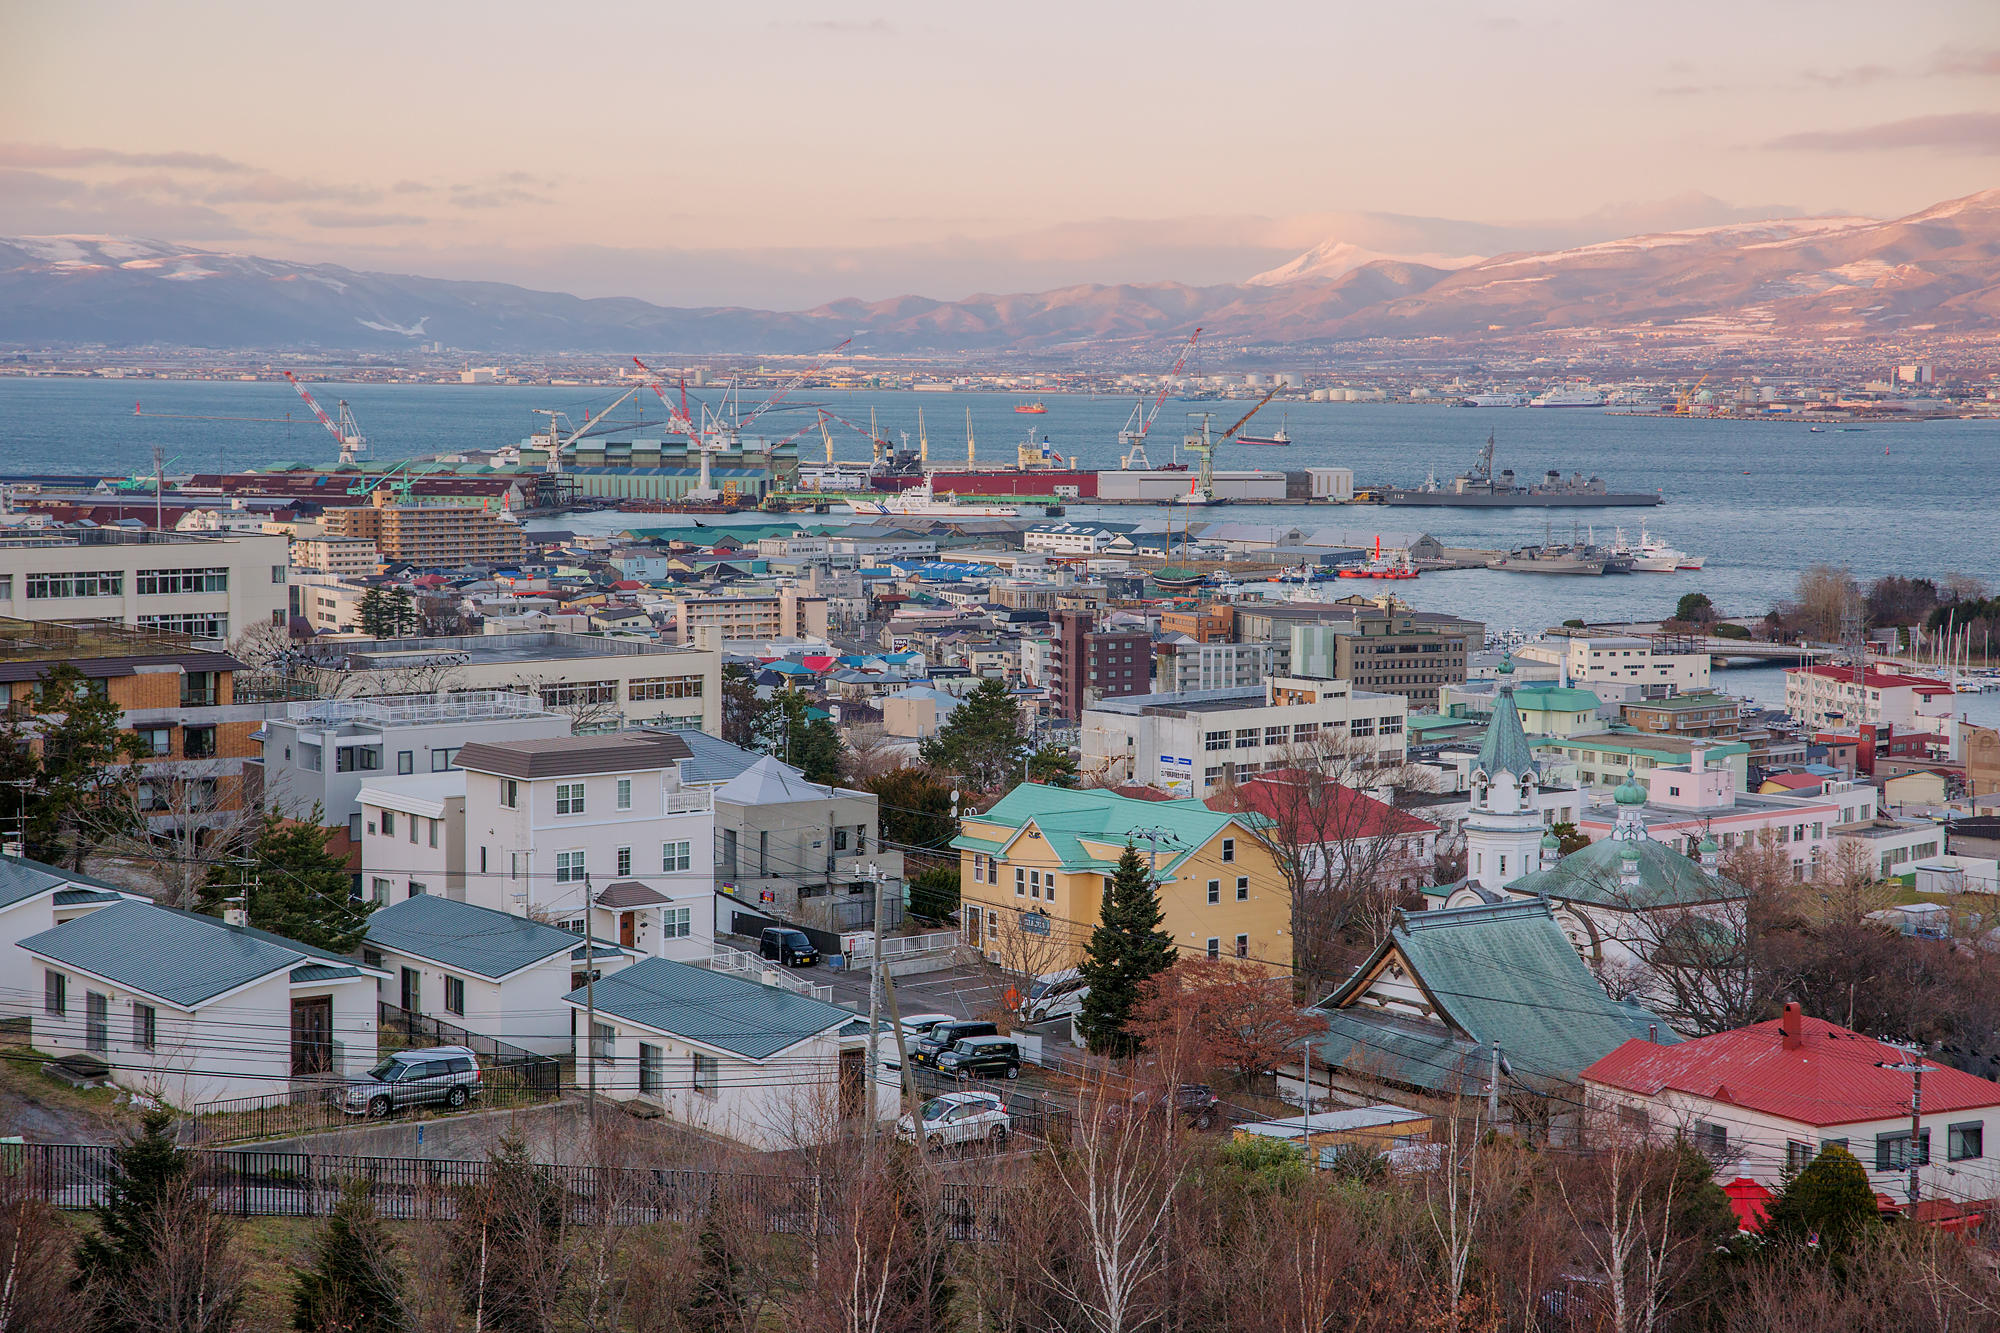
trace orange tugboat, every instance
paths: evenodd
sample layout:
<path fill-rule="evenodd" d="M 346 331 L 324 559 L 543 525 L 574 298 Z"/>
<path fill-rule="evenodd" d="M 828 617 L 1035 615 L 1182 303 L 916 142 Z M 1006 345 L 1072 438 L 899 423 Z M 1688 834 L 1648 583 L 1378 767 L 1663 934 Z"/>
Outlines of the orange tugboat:
<path fill-rule="evenodd" d="M 1016 404 L 1013 410 L 1017 413 L 1026 414 L 1045 414 L 1048 410 L 1045 404 L 1039 399 L 1031 403 Z"/>

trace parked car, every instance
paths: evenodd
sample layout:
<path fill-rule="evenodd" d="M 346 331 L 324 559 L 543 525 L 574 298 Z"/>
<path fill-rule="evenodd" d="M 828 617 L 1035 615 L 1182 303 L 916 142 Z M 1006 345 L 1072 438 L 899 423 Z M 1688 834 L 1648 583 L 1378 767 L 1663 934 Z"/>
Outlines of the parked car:
<path fill-rule="evenodd" d="M 954 1092 L 926 1100 L 920 1107 L 922 1123 L 921 1141 L 930 1151 L 975 1142 L 986 1142 L 996 1148 L 1004 1145 L 1011 1131 L 1011 1119 L 999 1096 L 983 1092 Z M 897 1128 L 898 1137 L 905 1141 L 919 1141 L 918 1132 L 909 1114 L 900 1117 Z"/>
<path fill-rule="evenodd" d="M 410 1106 L 436 1104 L 457 1108 L 484 1090 L 477 1055 L 469 1046 L 442 1046 L 400 1051 L 386 1057 L 363 1076 L 345 1088 L 340 1099 L 344 1113 L 380 1118 Z"/>
<path fill-rule="evenodd" d="M 966 1037 L 999 1036 L 997 1027 L 992 1021 L 956 1019 L 936 1024 L 921 1039 L 910 1055 L 915 1065 L 935 1067 L 940 1053 Z"/>
<path fill-rule="evenodd" d="M 1111 1107 L 1112 1118 L 1121 1118 L 1128 1115 L 1134 1118 L 1164 1115 L 1169 1105 L 1195 1129 L 1206 1130 L 1212 1127 L 1219 1117 L 1220 1100 L 1207 1084 L 1183 1084 L 1168 1090 L 1146 1089 L 1134 1094 L 1127 1105 Z"/>
<path fill-rule="evenodd" d="M 760 953 L 763 958 L 779 961 L 786 967 L 809 967 L 818 963 L 820 956 L 816 947 L 802 931 L 793 928 L 772 927 L 763 929 L 760 938 Z"/>
<path fill-rule="evenodd" d="M 1077 967 L 1038 976 L 1030 986 L 1022 1011 L 1025 1021 L 1035 1023 L 1079 1013 L 1089 989 Z"/>
<path fill-rule="evenodd" d="M 913 1054 L 920 1042 L 938 1023 L 959 1021 L 956 1015 L 944 1013 L 921 1013 L 903 1018 L 904 1054 Z"/>
<path fill-rule="evenodd" d="M 942 1075 L 964 1078 L 989 1077 L 996 1075 L 1012 1080 L 1019 1077 L 1021 1054 L 1020 1045 L 1009 1037 L 965 1037 L 938 1055 L 937 1068 Z"/>

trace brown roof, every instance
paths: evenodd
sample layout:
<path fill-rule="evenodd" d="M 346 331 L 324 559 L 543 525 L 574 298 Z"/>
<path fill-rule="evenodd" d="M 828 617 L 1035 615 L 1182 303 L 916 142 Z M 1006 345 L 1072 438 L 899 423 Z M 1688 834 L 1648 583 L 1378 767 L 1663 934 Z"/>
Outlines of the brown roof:
<path fill-rule="evenodd" d="M 610 885 L 596 897 L 597 904 L 608 909 L 628 909 L 670 903 L 673 899 L 637 881 L 620 881 Z"/>
<path fill-rule="evenodd" d="M 629 732 L 598 736 L 579 736 L 498 743 L 468 743 L 459 751 L 456 762 L 461 769 L 521 779 L 531 779 L 656 768 L 691 758 L 694 752 L 677 734 L 661 732 Z"/>
<path fill-rule="evenodd" d="M 110 658 L 77 658 L 69 660 L 84 677 L 93 679 L 136 675 L 139 667 L 173 665 L 192 672 L 225 672 L 248 671 L 247 665 L 224 653 L 196 652 L 125 656 Z M 0 662 L 0 682 L 40 680 L 49 669 L 58 664 L 52 657 L 39 660 Z"/>

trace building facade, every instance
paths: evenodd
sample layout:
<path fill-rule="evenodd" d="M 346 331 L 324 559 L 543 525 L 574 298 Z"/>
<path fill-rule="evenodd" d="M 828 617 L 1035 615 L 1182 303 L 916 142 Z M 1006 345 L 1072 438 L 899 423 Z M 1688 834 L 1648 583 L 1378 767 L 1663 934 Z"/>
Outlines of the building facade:
<path fill-rule="evenodd" d="M 1061 717 L 1076 718 L 1098 701 L 1151 693 L 1152 638 L 1145 631 L 1096 631 L 1094 611 L 1058 611 L 1049 653 L 1048 680 L 1052 706 Z"/>
<path fill-rule="evenodd" d="M 258 625 L 285 625 L 289 609 L 287 585 L 290 563 L 287 538 L 281 534 L 166 532 L 103 528 L 37 529 L 31 534 L 0 535 L 0 614 L 31 621 L 100 619 L 212 640 L 227 640 Z"/>
<path fill-rule="evenodd" d="M 471 564 L 515 563 L 523 558 L 526 548 L 521 525 L 506 514 L 492 511 L 484 505 L 443 501 L 398 501 L 385 489 L 376 489 L 368 504 L 328 510 L 323 521 L 329 538 L 370 544 L 384 561 L 428 568 L 456 568 Z"/>
<path fill-rule="evenodd" d="M 1853 668 L 1818 666 L 1786 670 L 1786 712 L 1799 721 L 1815 727 L 1888 724 L 1900 730 L 1926 731 L 1936 724 L 1937 717 L 1950 717 L 1955 692 L 1951 684 L 1939 680 L 1868 670 L 1858 682 Z"/>

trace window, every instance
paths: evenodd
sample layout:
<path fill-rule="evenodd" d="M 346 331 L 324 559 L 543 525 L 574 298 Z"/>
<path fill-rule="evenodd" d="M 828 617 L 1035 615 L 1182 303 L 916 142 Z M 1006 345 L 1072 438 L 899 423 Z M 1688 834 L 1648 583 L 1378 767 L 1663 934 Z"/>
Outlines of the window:
<path fill-rule="evenodd" d="M 584 936 L 586 923 L 583 917 L 561 920 L 557 924 L 559 928 L 579 937 Z M 573 985 L 573 989 L 581 988 L 585 982 L 579 981 Z M 594 971 L 591 979 L 595 979 L 598 974 Z"/>
<path fill-rule="evenodd" d="M 585 807 L 584 784 L 580 783 L 557 783 L 555 789 L 557 815 L 572 815 L 584 813 Z"/>
<path fill-rule="evenodd" d="M 758 836 L 758 873 L 760 877 L 769 877 L 769 830 L 760 830 Z"/>
<path fill-rule="evenodd" d="M 123 595 L 123 574 L 119 570 L 69 573 L 29 573 L 26 579 L 26 597 L 31 600 L 56 599 Z"/>
<path fill-rule="evenodd" d="M 228 615 L 217 613 L 193 612 L 194 613 L 143 614 L 137 617 L 138 626 L 170 632 L 183 633 L 197 638 L 224 639 L 228 637 Z"/>
<path fill-rule="evenodd" d="M 395 822 L 396 812 L 384 809 L 381 813 L 381 829 L 383 837 L 394 836 L 395 832 Z"/>
<path fill-rule="evenodd" d="M 691 843 L 687 841 L 662 843 L 662 873 L 682 872 L 691 868 Z"/>
<path fill-rule="evenodd" d="M 170 754 L 171 738 L 171 728 L 167 727 L 135 729 L 134 734 L 145 748 L 148 755 L 155 757 L 164 757 Z"/>
<path fill-rule="evenodd" d="M 284 565 L 272 565 L 271 570 L 271 583 L 276 584 L 287 584 L 288 567 Z"/>
<path fill-rule="evenodd" d="M 408 884 L 408 897 L 423 896 L 427 891 L 427 887 L 424 883 L 412 880 Z"/>
<path fill-rule="evenodd" d="M 50 1016 L 61 1017 L 66 1015 L 67 978 L 64 974 L 51 970 L 45 972 L 45 1013 Z"/>
<path fill-rule="evenodd" d="M 132 1005 L 133 1028 L 132 1043 L 137 1050 L 150 1052 L 156 1050 L 157 1036 L 157 1014 L 154 1006 L 139 1003 L 135 1001 Z"/>
<path fill-rule="evenodd" d="M 500 805 L 505 808 L 518 808 L 518 785 L 516 780 L 509 778 L 502 778 L 500 782 Z"/>
<path fill-rule="evenodd" d="M 432 848 L 439 848 L 439 830 L 441 821 L 431 817 L 427 820 L 428 828 L 428 845 Z"/>
<path fill-rule="evenodd" d="M 1223 770 L 1220 766 L 1204 767 L 1204 785 L 1212 785 L 1222 780 Z"/>
<path fill-rule="evenodd" d="M 362 835 L 362 814 L 356 813 L 349 816 L 348 827 L 348 836 L 351 842 L 359 842 Z"/>
<path fill-rule="evenodd" d="M 662 909 L 663 937 L 668 939 L 685 938 L 691 936 L 691 908 L 687 907 Z"/>
<path fill-rule="evenodd" d="M 216 737 L 217 731 L 214 726 L 184 727 L 183 734 L 183 756 L 190 759 L 213 758 L 216 753 Z"/>
<path fill-rule="evenodd" d="M 139 595 L 169 595 L 220 592 L 228 592 L 228 568 L 204 568 L 200 569 L 166 569 L 137 571 L 136 588 Z"/>
<path fill-rule="evenodd" d="M 1234 954 L 1238 959 L 1248 959 L 1249 937 L 1245 934 L 1238 934 L 1235 938 Z"/>
<path fill-rule="evenodd" d="M 615 809 L 622 811 L 632 810 L 632 780 L 628 778 L 619 778 L 616 782 L 616 788 Z"/>
<path fill-rule="evenodd" d="M 1948 1129 L 1948 1160 L 1958 1161 L 1983 1157 L 1983 1121 L 1951 1125 Z"/>
<path fill-rule="evenodd" d="M 690 676 L 632 679 L 627 684 L 627 700 L 636 702 L 684 698 L 701 698 L 703 693 L 703 677 Z"/>
<path fill-rule="evenodd" d="M 1351 720 L 1349 726 L 1350 734 L 1356 737 L 1366 737 L 1374 735 L 1375 720 L 1371 718 L 1358 718 Z"/>
<path fill-rule="evenodd" d="M 1788 1141 L 1786 1145 L 1785 1169 L 1788 1174 L 1795 1175 L 1804 1169 L 1814 1155 L 1814 1150 L 1811 1144 L 1797 1141 Z"/>
<path fill-rule="evenodd" d="M 597 1023 L 591 1025 L 591 1055 L 594 1060 L 606 1063 L 615 1063 L 615 1033 L 613 1028 L 605 1024 Z"/>
<path fill-rule="evenodd" d="M 0 574 L 0 600 L 13 600 L 13 574 Z"/>
<path fill-rule="evenodd" d="M 465 1014 L 465 984 L 462 978 L 446 976 L 444 980 L 444 1005 L 447 1012 L 461 1016 Z"/>
<path fill-rule="evenodd" d="M 1897 1134 L 1877 1134 L 1876 1139 L 1876 1171 L 1897 1171 L 1909 1169 L 1910 1164 L 1910 1134 L 1905 1131 Z M 1918 1144 L 1916 1166 L 1929 1165 L 1930 1132 L 1927 1128 L 1922 1134 Z"/>
<path fill-rule="evenodd" d="M 543 706 L 547 708 L 616 703 L 618 681 L 596 681 L 592 682 L 571 682 L 543 685 L 539 689 Z"/>
<path fill-rule="evenodd" d="M 1204 749 L 1211 751 L 1226 750 L 1230 748 L 1230 733 L 1226 731 L 1204 733 Z"/>
<path fill-rule="evenodd" d="M 556 871 L 555 878 L 558 883 L 582 881 L 585 877 L 585 852 L 581 850 L 556 852 Z"/>
<path fill-rule="evenodd" d="M 1207 885 L 1207 902 L 1212 905 L 1220 903 L 1220 880 L 1208 880 Z"/>
<path fill-rule="evenodd" d="M 397 758 L 397 766 L 396 771 L 398 775 L 411 775 L 414 771 L 414 755 L 412 751 L 398 751 Z"/>
<path fill-rule="evenodd" d="M 390 879 L 382 877 L 373 877 L 372 882 L 372 893 L 373 899 L 377 904 L 386 905 L 389 900 L 392 884 Z"/>
<path fill-rule="evenodd" d="M 104 1053 L 109 1050 L 108 1031 L 108 996 L 92 991 L 86 991 L 86 1048 L 94 1052 Z"/>
<path fill-rule="evenodd" d="M 1234 748 L 1256 748 L 1260 743 L 1262 732 L 1258 729 L 1254 728 L 1240 729 L 1234 733 Z"/>
<path fill-rule="evenodd" d="M 638 1089 L 641 1095 L 659 1098 L 663 1094 L 662 1051 L 658 1046 L 642 1043 L 638 1047 Z"/>
<path fill-rule="evenodd" d="M 986 859 L 984 854 L 975 852 L 973 859 L 973 880 L 977 883 L 986 883 L 986 876 L 985 865 Z"/>
<path fill-rule="evenodd" d="M 1282 746 L 1289 743 L 1290 729 L 1288 725 L 1268 726 L 1264 729 L 1264 744 L 1268 746 Z"/>
<path fill-rule="evenodd" d="M 1712 1156 L 1721 1156 L 1727 1152 L 1727 1132 L 1725 1126 L 1709 1122 L 1696 1121 L 1694 1125 L 1694 1140 L 1698 1149 Z"/>
<path fill-rule="evenodd" d="M 408 841 L 413 845 L 417 844 L 419 831 L 419 816 L 411 815 L 408 820 Z"/>
<path fill-rule="evenodd" d="M 722 834 L 723 852 L 722 870 L 725 875 L 733 877 L 737 874 L 738 864 L 738 832 L 733 829 L 725 829 Z"/>
<path fill-rule="evenodd" d="M 1220 937 L 1211 937 L 1206 942 L 1206 957 L 1212 960 L 1220 958 Z"/>
<path fill-rule="evenodd" d="M 1015 890 L 1017 898 L 1026 896 L 1026 870 L 1017 867 L 1014 872 L 1015 880 Z"/>
<path fill-rule="evenodd" d="M 1249 900 L 1249 880 L 1247 876 L 1239 876 L 1236 883 L 1236 900 L 1240 902 Z"/>
<path fill-rule="evenodd" d="M 1221 853 L 1221 860 L 1225 863 L 1233 863 L 1235 859 L 1235 838 L 1226 838 L 1222 840 Z"/>
<path fill-rule="evenodd" d="M 833 845 L 834 851 L 839 852 L 847 851 L 849 846 L 849 832 L 846 827 L 836 826 L 832 829 Z"/>
<path fill-rule="evenodd" d="M 482 845 L 479 850 L 479 873 L 483 875 L 487 873 L 488 867 L 488 849 Z"/>
<path fill-rule="evenodd" d="M 632 848 L 628 846 L 623 846 L 616 849 L 616 858 L 617 874 L 621 877 L 629 877 L 632 873 Z"/>
<path fill-rule="evenodd" d="M 445 772 L 456 768 L 456 756 L 461 747 L 435 747 L 431 753 L 431 772 Z"/>
<path fill-rule="evenodd" d="M 695 1092 L 712 1098 L 717 1095 L 719 1078 L 719 1063 L 716 1057 L 695 1053 L 692 1057 L 692 1087 Z"/>

